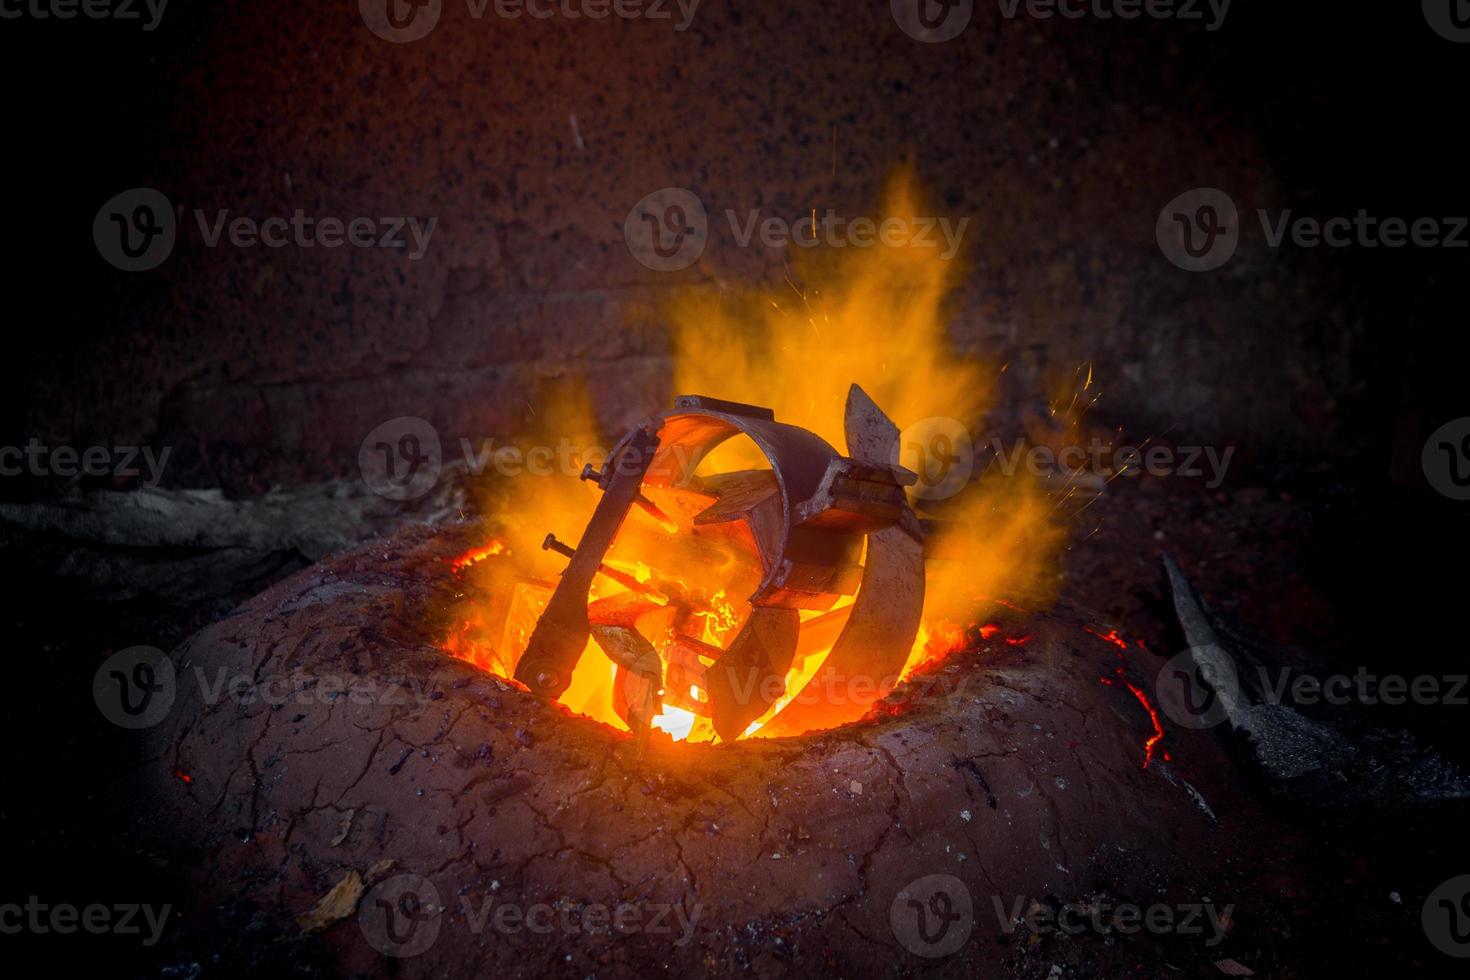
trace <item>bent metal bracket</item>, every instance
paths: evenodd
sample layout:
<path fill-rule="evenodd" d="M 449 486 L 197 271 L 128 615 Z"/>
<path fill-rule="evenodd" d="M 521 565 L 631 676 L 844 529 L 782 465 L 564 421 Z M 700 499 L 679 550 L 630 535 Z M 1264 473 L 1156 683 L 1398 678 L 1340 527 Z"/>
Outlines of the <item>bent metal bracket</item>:
<path fill-rule="evenodd" d="M 843 724 L 862 715 L 896 680 L 917 634 L 924 600 L 924 533 L 904 491 L 918 476 L 896 464 L 899 429 L 858 386 L 852 385 L 845 408 L 846 457 L 811 431 L 777 421 L 770 409 L 698 396 L 678 396 L 673 410 L 641 421 L 616 444 L 602 470 L 584 469 L 583 478 L 595 481 L 603 494 L 575 549 L 548 535 L 545 544 L 570 559 L 536 626 L 514 675 L 535 694 L 554 699 L 565 691 L 591 637 L 617 666 L 616 708 L 642 741 L 665 701 L 708 718 L 721 741 L 736 740 L 779 699 L 803 633 L 800 610 L 831 610 L 841 597 L 856 595 L 840 632 L 807 688 L 821 695 L 790 701 L 764 728 L 769 734 L 788 734 Z M 692 600 L 675 589 L 656 590 L 604 564 L 607 553 L 632 508 L 641 507 L 672 533 L 724 535 L 748 553 L 756 586 L 748 596 L 751 612 L 733 639 L 721 649 L 679 627 L 688 618 Z M 751 439 L 771 467 L 696 476 L 699 465 L 717 447 L 740 434 Z M 661 654 L 632 625 L 637 616 L 659 604 L 674 606 L 673 638 Z M 629 590 L 588 605 L 597 575 L 612 576 Z"/>

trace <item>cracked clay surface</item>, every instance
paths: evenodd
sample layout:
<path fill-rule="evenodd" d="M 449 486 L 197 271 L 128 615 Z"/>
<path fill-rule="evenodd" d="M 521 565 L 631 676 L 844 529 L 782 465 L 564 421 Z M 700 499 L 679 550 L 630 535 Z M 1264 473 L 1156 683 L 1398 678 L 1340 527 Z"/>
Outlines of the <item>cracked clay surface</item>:
<path fill-rule="evenodd" d="M 431 532 L 420 527 L 327 560 L 275 586 L 175 651 L 179 700 L 168 722 L 155 729 L 142 778 L 154 804 L 132 818 L 131 832 L 189 857 L 199 929 L 210 929 L 209 909 L 248 908 L 256 928 L 310 946 L 336 973 L 406 976 L 623 976 L 670 969 L 779 976 L 817 969 L 850 976 L 996 969 L 1021 953 L 1000 912 L 1021 897 L 1073 899 L 1105 892 L 1145 901 L 1197 895 L 1222 860 L 1214 843 L 1241 812 L 1199 807 L 1193 785 L 1172 776 L 1162 758 L 1144 769 L 1142 743 L 1152 726 L 1129 692 L 1097 681 L 1117 663 L 1113 648 L 1062 616 L 1032 616 L 1023 646 L 988 641 L 923 671 L 888 698 L 893 710 L 845 728 L 796 738 L 746 741 L 717 747 L 654 743 L 639 763 L 630 736 L 542 701 L 439 650 L 443 612 L 459 587 L 448 561 L 474 538 L 469 526 Z M 390 960 L 373 947 L 354 913 L 303 940 L 295 922 L 350 872 L 427 877 L 440 897 L 437 939 L 416 956 Z M 889 913 L 901 888 L 933 873 L 955 876 L 971 894 L 974 924 L 968 943 L 942 962 L 920 959 L 895 934 Z M 590 905 L 663 907 L 667 932 L 556 927 L 551 936 L 476 920 L 487 903 L 578 910 Z"/>

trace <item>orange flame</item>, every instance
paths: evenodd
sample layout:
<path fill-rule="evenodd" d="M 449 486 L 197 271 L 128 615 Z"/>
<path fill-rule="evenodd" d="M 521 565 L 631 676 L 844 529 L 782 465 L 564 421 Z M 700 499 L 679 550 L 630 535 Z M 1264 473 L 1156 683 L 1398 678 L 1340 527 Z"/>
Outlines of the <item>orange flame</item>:
<path fill-rule="evenodd" d="M 844 406 L 850 384 L 859 383 L 906 434 L 898 461 L 920 472 L 932 467 L 914 426 L 936 418 L 975 441 L 1004 367 L 956 350 L 948 341 L 945 301 L 959 268 L 937 250 L 912 241 L 861 248 L 805 250 L 794 256 L 788 289 L 775 296 L 757 291 L 690 289 L 668 306 L 675 357 L 673 393 L 692 393 L 771 407 L 780 421 L 809 428 L 845 453 Z M 991 596 L 1022 595 L 1044 603 L 1056 587 L 1058 555 L 1064 540 L 1061 519 L 1040 482 L 1029 476 L 986 472 L 945 501 L 916 498 L 913 503 L 950 522 L 945 551 L 961 557 L 927 562 L 924 620 L 903 672 L 964 647 L 965 628 L 1005 601 Z M 473 573 L 491 600 L 464 613 L 479 641 L 446 644 L 453 653 L 509 673 L 565 560 L 539 546 L 548 530 L 569 538 L 586 525 L 599 496 L 593 486 L 564 475 L 496 481 L 485 509 L 502 521 L 501 561 L 477 566 Z M 621 570 L 642 569 L 708 598 L 703 640 L 717 647 L 732 637 L 749 610 L 727 579 L 741 557 L 705 542 L 697 549 L 636 507 L 605 560 Z M 590 640 L 562 703 L 598 719 L 626 729 L 613 706 L 614 666 Z M 569 436 L 574 447 L 599 445 L 585 385 L 558 392 L 538 418 L 542 438 Z M 883 216 L 912 219 L 925 213 L 911 170 L 903 169 L 890 181 Z M 749 440 L 734 438 L 711 454 L 702 472 L 769 466 Z M 821 664 L 831 645 L 801 658 L 786 679 L 786 695 L 747 730 L 752 735 L 799 692 Z M 677 738 L 711 738 L 707 721 L 670 704 L 654 724 Z M 623 592 L 623 587 L 599 577 L 593 600 Z M 574 452 L 576 462 L 602 463 L 595 454 Z"/>

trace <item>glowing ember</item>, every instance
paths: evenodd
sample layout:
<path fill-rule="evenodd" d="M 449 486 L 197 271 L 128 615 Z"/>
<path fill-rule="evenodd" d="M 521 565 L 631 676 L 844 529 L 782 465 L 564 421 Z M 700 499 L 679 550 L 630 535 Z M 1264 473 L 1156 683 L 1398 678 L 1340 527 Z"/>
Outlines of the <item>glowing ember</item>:
<path fill-rule="evenodd" d="M 1105 634 L 1089 627 L 1085 630 L 1091 634 L 1100 638 L 1122 650 L 1127 650 L 1127 642 L 1119 634 L 1116 628 L 1111 629 Z"/>
<path fill-rule="evenodd" d="M 1119 649 L 1116 656 L 1120 663 L 1114 670 L 1117 680 L 1104 676 L 1098 679 L 1107 686 L 1116 686 L 1119 682 L 1129 691 L 1146 711 L 1155 732 L 1144 741 L 1145 756 L 1143 768 L 1147 769 L 1153 759 L 1156 747 L 1165 735 L 1159 714 L 1144 690 L 1128 680 L 1126 676 L 1127 661 L 1124 655 L 1128 648 L 1128 642 L 1123 639 L 1116 628 L 1112 628 L 1105 634 L 1090 628 L 1085 628 L 1087 632 L 1102 639 Z M 1165 760 L 1170 761 L 1172 757 L 1165 753 Z M 1145 649 L 1141 641 L 1136 644 Z"/>
<path fill-rule="evenodd" d="M 488 558 L 505 555 L 507 551 L 506 542 L 500 539 L 493 539 L 484 545 L 472 549 L 454 560 L 451 565 L 455 571 L 459 571 L 467 567 L 478 563 Z"/>

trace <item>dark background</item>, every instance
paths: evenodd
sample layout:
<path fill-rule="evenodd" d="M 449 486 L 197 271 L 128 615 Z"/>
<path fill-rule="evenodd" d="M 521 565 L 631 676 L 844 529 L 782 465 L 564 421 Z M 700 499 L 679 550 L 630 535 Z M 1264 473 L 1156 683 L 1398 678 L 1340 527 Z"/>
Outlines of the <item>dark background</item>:
<path fill-rule="evenodd" d="M 718 215 L 727 207 L 793 217 L 815 207 L 871 214 L 890 168 L 911 156 L 938 213 L 972 218 L 951 337 L 957 346 L 1009 363 L 1007 404 L 1036 401 L 1051 374 L 1090 360 L 1105 394 L 1096 416 L 1129 432 L 1239 448 L 1229 484 L 1214 496 L 1190 487 L 1156 505 L 1164 516 L 1107 539 L 1120 560 L 1155 567 L 1150 529 L 1179 515 L 1228 532 L 1178 546 L 1222 566 L 1212 581 L 1242 620 L 1346 663 L 1413 672 L 1462 664 L 1466 510 L 1428 488 L 1418 458 L 1428 433 L 1465 413 L 1465 250 L 1266 247 L 1253 211 L 1412 218 L 1467 215 L 1460 98 L 1470 69 L 1470 49 L 1439 38 L 1412 2 L 1359 10 L 1332 3 L 1236 1 L 1219 32 L 1176 21 L 1005 20 L 984 1 L 959 39 L 927 46 L 902 34 L 882 0 L 823 4 L 705 0 L 685 34 L 665 22 L 471 19 L 452 1 L 428 39 L 395 46 L 367 31 L 354 3 L 172 2 L 155 32 L 115 21 L 0 20 L 11 228 L 5 244 L 10 376 L 0 417 L 0 444 L 172 446 L 165 487 L 216 487 L 243 499 L 277 486 L 355 475 L 358 444 L 377 423 L 405 414 L 428 417 L 446 438 L 514 434 L 534 402 L 570 374 L 585 377 L 609 433 L 667 401 L 671 360 L 657 301 L 675 286 L 780 280 L 780 254 L 733 247 Z M 87 833 L 116 733 L 96 716 L 85 686 L 99 655 L 141 642 L 168 648 L 231 603 L 94 605 L 76 596 L 70 579 L 19 545 L 12 549 L 12 691 L 3 811 L 19 892 L 90 895 L 161 875 Z M 265 217 L 300 208 L 314 216 L 417 215 L 440 219 L 427 255 L 416 263 L 383 249 L 204 248 L 192 209 Z M 682 273 L 654 273 L 635 262 L 623 243 L 623 216 L 648 192 L 683 185 L 704 199 L 716 228 L 703 263 Z M 1215 273 L 1181 272 L 1160 254 L 1153 227 L 1165 202 L 1198 185 L 1224 188 L 1248 216 L 1237 257 Z M 90 226 L 103 201 L 132 186 L 157 187 L 184 211 L 174 254 L 154 272 L 124 274 L 98 256 Z M 1135 615 L 1142 572 L 1078 586 L 1100 614 Z M 70 488 L 57 480 L 0 478 L 0 501 L 50 500 Z M 1463 712 L 1410 719 L 1449 751 L 1462 751 Z"/>
<path fill-rule="evenodd" d="M 716 215 L 727 207 L 795 217 L 815 207 L 871 214 L 888 171 L 911 154 L 938 213 L 972 218 L 953 339 L 1014 366 L 1023 391 L 1047 366 L 1094 362 L 1113 421 L 1240 445 L 1248 457 L 1299 468 L 1361 459 L 1376 479 L 1409 416 L 1434 417 L 1440 349 L 1459 254 L 1418 249 L 1268 249 L 1252 217 L 1238 257 L 1216 275 L 1183 274 L 1159 255 L 1153 225 L 1164 203 L 1193 186 L 1220 186 L 1241 205 L 1323 218 L 1357 211 L 1410 218 L 1463 212 L 1452 97 L 1463 77 L 1464 51 L 1431 32 L 1417 10 L 1348 14 L 1335 4 L 1234 4 L 1220 31 L 1175 21 L 1003 20 L 987 2 L 954 42 L 921 45 L 898 31 L 884 2 L 800 6 L 705 1 L 685 34 L 663 22 L 472 19 L 454 2 L 424 41 L 389 44 L 366 30 L 354 4 L 194 4 L 175 0 L 154 32 L 116 21 L 7 21 L 18 235 L 9 264 L 19 293 L 43 300 L 22 331 L 24 380 L 10 388 L 9 434 L 76 443 L 166 441 L 175 447 L 174 483 L 251 492 L 274 482 L 350 471 L 363 433 L 385 418 L 416 411 L 446 430 L 498 431 L 525 392 L 573 362 L 587 372 L 610 427 L 649 407 L 667 364 L 667 341 L 644 321 L 650 291 L 713 278 L 776 280 L 782 257 L 766 248 L 737 249 L 718 227 L 703 265 L 680 274 L 650 273 L 622 245 L 622 218 L 642 196 L 668 184 L 691 188 Z M 440 218 L 428 256 L 416 263 L 385 249 L 205 248 L 191 211 L 265 217 L 300 208 L 312 216 L 416 215 Z M 93 215 L 115 192 L 156 186 L 183 212 L 176 251 L 153 275 L 124 274 L 99 259 L 89 233 Z M 576 114 L 586 148 L 574 145 L 569 115 Z"/>

